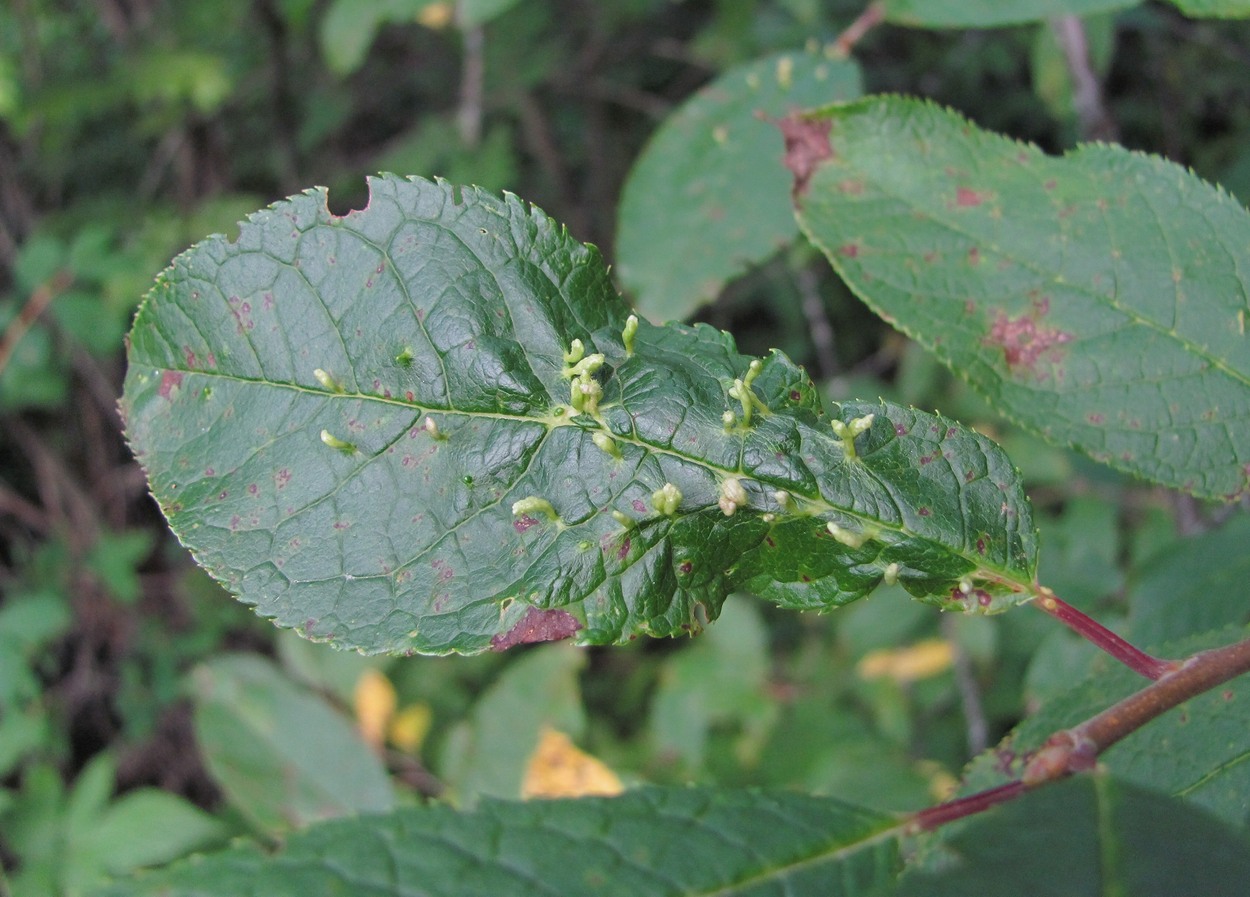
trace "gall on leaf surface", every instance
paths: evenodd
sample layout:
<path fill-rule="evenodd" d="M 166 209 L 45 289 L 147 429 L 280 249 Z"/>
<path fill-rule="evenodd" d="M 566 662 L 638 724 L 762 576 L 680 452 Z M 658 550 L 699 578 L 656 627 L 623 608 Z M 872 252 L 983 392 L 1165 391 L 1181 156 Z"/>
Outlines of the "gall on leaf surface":
<path fill-rule="evenodd" d="M 1108 145 L 1084 145 L 1059 158 L 976 127 L 957 114 L 920 100 L 880 97 L 822 109 L 802 119 L 812 128 L 827 126 L 830 154 L 806 174 L 806 187 L 796 198 L 800 224 L 855 292 L 880 315 L 917 340 L 986 394 L 1000 411 L 1053 442 L 1072 446 L 1113 467 L 1203 497 L 1233 500 L 1250 489 L 1250 213 L 1231 197 L 1170 162 Z"/>
<path fill-rule="evenodd" d="M 562 637 L 593 645 L 691 631 L 715 616 L 728 592 L 746 589 L 786 607 L 823 610 L 852 601 L 887 579 L 938 605 L 976 611 L 996 611 L 1028 597 L 1036 565 L 1035 531 L 1016 472 L 999 448 L 979 434 L 933 415 L 885 404 L 844 403 L 827 415 L 808 376 L 778 352 L 755 364 L 737 352 L 732 337 L 706 326 L 629 324 L 629 309 L 613 289 L 600 255 L 517 197 L 388 175 L 371 181 L 368 207 L 338 218 L 327 210 L 324 190 L 310 190 L 250 216 L 235 243 L 214 236 L 178 257 L 144 300 L 131 334 L 123 408 L 130 440 L 171 527 L 205 569 L 259 613 L 319 641 L 369 652 L 473 652 Z"/>

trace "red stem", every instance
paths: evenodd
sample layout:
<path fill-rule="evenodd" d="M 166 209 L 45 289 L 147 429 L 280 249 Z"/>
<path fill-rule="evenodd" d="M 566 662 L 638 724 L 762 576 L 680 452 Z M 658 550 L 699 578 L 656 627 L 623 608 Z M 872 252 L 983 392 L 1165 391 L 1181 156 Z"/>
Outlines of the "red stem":
<path fill-rule="evenodd" d="M 1138 673 L 1152 680 L 1157 680 L 1180 667 L 1180 662 L 1157 658 L 1142 651 L 1093 619 L 1055 596 L 1048 588 L 1039 590 L 1036 606 L 1067 626 L 1083 638 Z"/>

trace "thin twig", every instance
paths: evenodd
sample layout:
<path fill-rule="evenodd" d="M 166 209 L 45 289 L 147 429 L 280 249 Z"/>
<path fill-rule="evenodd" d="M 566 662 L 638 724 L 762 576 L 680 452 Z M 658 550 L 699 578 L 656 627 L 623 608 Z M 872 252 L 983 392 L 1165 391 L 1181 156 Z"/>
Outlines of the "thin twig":
<path fill-rule="evenodd" d="M 908 829 L 914 832 L 931 830 L 949 822 L 975 814 L 1043 785 L 1092 768 L 1101 754 L 1113 745 L 1180 704 L 1250 671 L 1250 638 L 1232 645 L 1195 654 L 1154 682 L 1073 728 L 1055 732 L 1027 761 L 1020 779 L 917 812 L 910 817 Z"/>
<path fill-rule="evenodd" d="M 1180 662 L 1157 658 L 1142 651 L 1087 615 L 1061 600 L 1050 589 L 1042 588 L 1039 592 L 1035 605 L 1111 656 L 1145 677 L 1155 680 L 1179 668 Z"/>
<path fill-rule="evenodd" d="M 480 24 L 463 28 L 463 59 L 459 101 L 456 117 L 460 138 L 466 147 L 473 149 L 480 144 L 483 126 L 484 62 L 484 30 Z"/>
<path fill-rule="evenodd" d="M 807 321 L 817 364 L 817 369 L 820 379 L 826 379 L 835 375 L 839 368 L 833 329 L 826 311 L 825 304 L 820 294 L 817 277 L 809 265 L 802 265 L 795 271 L 795 279 L 800 294 L 803 313 Z"/>
<path fill-rule="evenodd" d="M 855 46 L 869 32 L 884 20 L 885 16 L 884 5 L 880 2 L 872 2 L 842 33 L 834 42 L 835 53 L 842 57 L 848 57 Z"/>
<path fill-rule="evenodd" d="M 959 644 L 957 636 L 958 617 L 954 615 L 943 615 L 941 622 L 943 635 L 951 646 L 953 671 L 960 698 L 962 712 L 965 719 L 967 743 L 969 754 L 975 756 L 985 750 L 989 744 L 988 728 L 979 685 L 969 657 Z"/>
<path fill-rule="evenodd" d="M 1073 84 L 1073 102 L 1081 138 L 1114 141 L 1117 137 L 1117 128 L 1106 107 L 1100 80 L 1092 69 L 1086 32 L 1082 19 L 1075 15 L 1065 15 L 1052 20 L 1051 28 L 1064 55 Z"/>
<path fill-rule="evenodd" d="M 62 270 L 53 275 L 50 279 L 36 287 L 19 313 L 9 323 L 0 339 L 0 375 L 5 370 L 15 348 L 27 331 L 56 297 L 67 289 L 73 279 L 68 271 Z"/>

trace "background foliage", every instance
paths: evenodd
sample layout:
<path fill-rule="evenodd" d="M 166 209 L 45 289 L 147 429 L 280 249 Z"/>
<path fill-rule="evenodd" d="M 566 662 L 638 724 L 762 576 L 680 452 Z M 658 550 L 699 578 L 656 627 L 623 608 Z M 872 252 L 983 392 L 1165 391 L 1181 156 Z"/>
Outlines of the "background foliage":
<path fill-rule="evenodd" d="M 916 809 L 952 792 L 966 760 L 1049 700 L 1053 719 L 1091 699 L 1068 693 L 1097 662 L 1089 648 L 1029 610 L 993 619 L 938 616 L 891 589 L 828 617 L 795 616 L 736 599 L 703 638 L 580 652 L 559 645 L 473 658 L 395 660 L 334 653 L 262 624 L 192 567 L 146 496 L 146 485 L 117 434 L 123 336 L 139 296 L 172 254 L 210 231 L 233 233 L 240 215 L 312 183 L 328 184 L 336 212 L 362 204 L 365 174 L 385 169 L 516 191 L 616 259 L 632 249 L 630 168 L 648 163 L 647 139 L 690 95 L 719 78 L 772 77 L 780 116 L 790 103 L 773 53 L 807 52 L 788 77 L 822 65 L 821 50 L 862 11 L 859 3 L 476 0 L 458 8 L 419 0 L 61 3 L 26 0 L 0 7 L 0 589 L 0 857 L 13 895 L 82 894 L 104 878 L 250 835 L 271 839 L 308 820 L 444 797 L 460 805 L 544 790 L 536 749 L 553 732 L 565 733 L 625 782 L 790 786 L 881 811 Z M 1016 431 L 928 355 L 867 312 L 783 217 L 766 240 L 738 249 L 736 270 L 683 270 L 695 283 L 651 287 L 621 263 L 618 282 L 659 318 L 693 315 L 734 332 L 744 353 L 779 347 L 807 366 L 832 398 L 881 397 L 947 413 L 999 439 L 1028 482 L 1045 546 L 1039 578 L 1079 607 L 1156 645 L 1248 620 L 1236 592 L 1245 507 L 1209 505 L 1133 481 Z M 1105 3 L 1084 24 L 1102 103 L 1093 115 L 1064 57 L 1061 30 L 1047 23 L 979 30 L 980 18 L 943 31 L 879 27 L 855 50 L 860 72 L 828 62 L 829 97 L 893 90 L 949 103 L 980 125 L 1058 151 L 1094 135 L 1167 156 L 1246 200 L 1250 195 L 1250 24 L 1186 19 L 1173 5 Z M 694 171 L 714 146 L 683 143 Z M 927 4 L 916 2 L 888 4 L 897 22 Z M 332 791 L 317 770 L 340 769 Z M 750 111 L 742 125 L 770 132 Z"/>

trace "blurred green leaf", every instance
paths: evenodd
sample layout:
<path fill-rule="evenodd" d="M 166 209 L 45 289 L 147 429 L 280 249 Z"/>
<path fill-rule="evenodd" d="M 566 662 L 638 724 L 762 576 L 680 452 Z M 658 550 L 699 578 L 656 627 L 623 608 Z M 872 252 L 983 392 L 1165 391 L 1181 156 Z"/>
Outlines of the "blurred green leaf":
<path fill-rule="evenodd" d="M 731 603 L 716 625 L 671 657 L 662 666 L 647 722 L 653 749 L 661 760 L 676 760 L 687 773 L 698 774 L 703 768 L 711 727 L 736 722 L 742 730 L 737 739 L 738 762 L 751 766 L 758 760 L 760 750 L 777 716 L 777 703 L 768 692 L 770 657 L 766 630 L 756 606 L 738 601 Z"/>
<path fill-rule="evenodd" d="M 768 258 L 799 235 L 786 195 L 787 178 L 777 162 L 782 148 L 768 117 L 781 117 L 791 110 L 854 97 L 860 93 L 860 72 L 855 62 L 830 59 L 820 53 L 794 52 L 779 54 L 733 68 L 702 89 L 663 121 L 634 165 L 621 195 L 616 246 L 617 273 L 624 287 L 636 297 L 639 310 L 656 321 L 685 319 L 700 306 L 714 300 L 726 282 Z"/>
<path fill-rule="evenodd" d="M 1134 643 L 1149 647 L 1233 624 L 1250 623 L 1250 605 L 1247 601 L 1247 584 L 1250 580 L 1250 515 L 1240 514 L 1219 528 L 1190 538 L 1175 541 L 1132 572 L 1129 589 L 1130 605 L 1129 636 Z"/>
<path fill-rule="evenodd" d="M 895 820 L 828 799 L 791 794 L 648 788 L 610 799 L 546 800 L 521 804 L 487 800 L 473 813 L 458 813 L 440 806 L 320 824 L 289 837 L 282 851 L 270 856 L 249 845 L 123 882 L 98 897 L 217 897 L 244 892 L 308 897 L 349 892 L 381 896 L 422 893 L 478 897 L 597 894 L 607 897 L 692 894 L 751 895 L 782 893 L 852 897 L 888 883 L 898 866 L 896 840 L 888 835 Z"/>
<path fill-rule="evenodd" d="M 1189 805 L 1102 774 L 1088 774 L 1049 785 L 972 818 L 942 843 L 942 854 L 949 864 L 941 871 L 904 876 L 898 897 L 956 897 L 1027 894 L 1031 897 L 1103 897 L 1114 893 L 1138 897 L 1176 897 L 1185 893 L 1207 897 L 1241 897 L 1250 878 L 1250 843 L 1243 832 Z"/>
<path fill-rule="evenodd" d="M 459 25 L 466 28 L 480 26 L 501 15 L 516 6 L 521 0 L 455 0 L 456 16 Z"/>
<path fill-rule="evenodd" d="M 207 767 L 230 802 L 261 832 L 272 833 L 318 820 L 358 812 L 378 812 L 393 808 L 395 797 L 382 763 L 357 735 L 352 723 L 319 697 L 293 683 L 268 662 L 253 655 L 223 655 L 193 670 L 196 736 Z"/>
<path fill-rule="evenodd" d="M 1054 442 L 1076 445 L 1098 461 L 1201 496 L 1232 499 L 1250 489 L 1250 362 L 1243 335 L 1250 284 L 1238 261 L 1250 236 L 1250 214 L 1224 193 L 1166 161 L 1104 145 L 1086 145 L 1056 160 L 1035 148 L 977 129 L 960 116 L 925 102 L 887 97 L 830 107 L 800 127 L 824 157 L 800 170 L 799 222 L 853 289 L 881 315 L 929 347 L 981 390 L 1008 416 Z"/>
<path fill-rule="evenodd" d="M 133 604 L 139 599 L 141 589 L 136 567 L 152 552 L 153 538 L 151 531 L 134 529 L 122 532 L 102 532 L 85 558 L 86 565 L 114 599 L 125 604 Z"/>
<path fill-rule="evenodd" d="M 388 23 L 415 23 L 422 10 L 443 0 L 333 0 L 321 19 L 320 34 L 320 47 L 330 69 L 338 75 L 350 74 L 362 65 L 379 28 Z"/>
<path fill-rule="evenodd" d="M 126 793 L 103 809 L 90 825 L 75 832 L 71 839 L 70 849 L 74 859 L 73 874 L 66 875 L 66 890 L 75 894 L 96 883 L 105 875 L 122 875 L 143 867 L 163 864 L 179 858 L 195 850 L 202 850 L 220 844 L 229 832 L 224 823 L 176 795 L 153 788 L 147 788 Z"/>
<path fill-rule="evenodd" d="M 584 652 L 564 644 L 533 647 L 509 664 L 476 701 L 467 720 L 454 730 L 443 750 L 442 773 L 461 802 L 470 803 L 482 796 L 513 798 L 520 796 L 523 773 L 544 728 L 551 727 L 577 740 L 586 726 L 577 676 L 587 660 Z"/>

